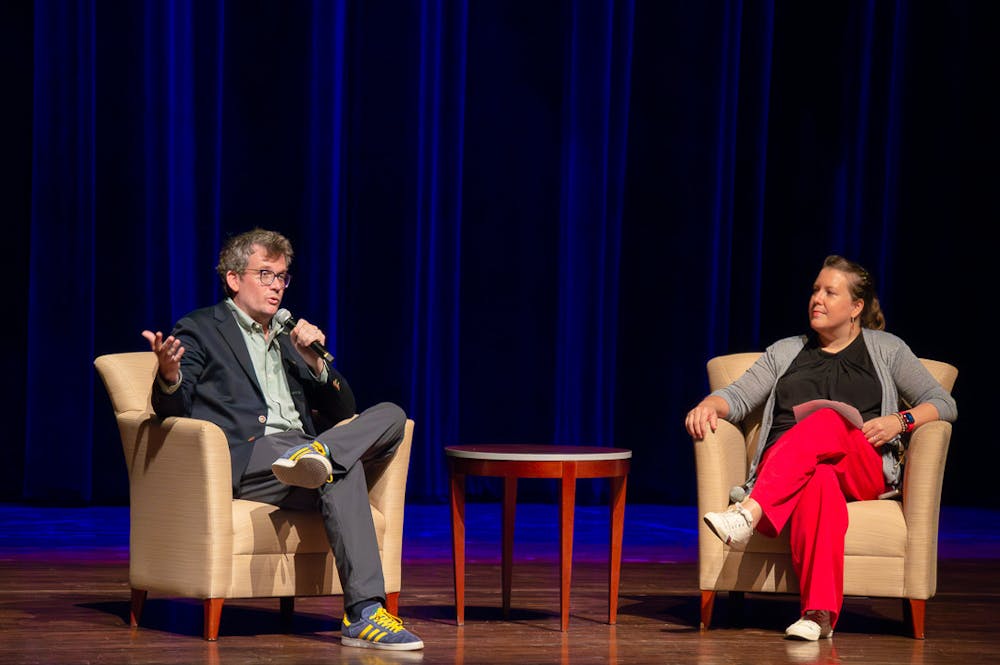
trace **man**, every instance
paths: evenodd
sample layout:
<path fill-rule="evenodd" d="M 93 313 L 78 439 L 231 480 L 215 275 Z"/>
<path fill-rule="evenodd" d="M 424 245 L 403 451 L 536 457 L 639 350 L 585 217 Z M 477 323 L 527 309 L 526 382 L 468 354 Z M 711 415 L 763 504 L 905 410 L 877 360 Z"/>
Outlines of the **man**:
<path fill-rule="evenodd" d="M 288 269 L 294 256 L 290 241 L 277 232 L 255 229 L 229 239 L 221 251 L 217 269 L 228 297 L 217 305 L 192 312 L 178 321 L 171 335 L 142 331 L 158 359 L 158 374 L 153 385 L 152 404 L 158 417 L 185 416 L 213 421 L 225 431 L 230 446 L 234 497 L 259 501 L 290 509 L 320 509 L 344 591 L 342 645 L 397 650 L 422 649 L 422 641 L 384 608 L 385 590 L 375 531 L 368 500 L 364 463 L 390 457 L 402 441 L 406 416 L 398 406 L 384 402 L 355 415 L 355 399 L 346 379 L 313 349 L 326 343 L 321 329 L 301 318 L 291 328 L 275 318 L 291 278 Z M 336 426 L 316 434 L 314 411 Z"/>

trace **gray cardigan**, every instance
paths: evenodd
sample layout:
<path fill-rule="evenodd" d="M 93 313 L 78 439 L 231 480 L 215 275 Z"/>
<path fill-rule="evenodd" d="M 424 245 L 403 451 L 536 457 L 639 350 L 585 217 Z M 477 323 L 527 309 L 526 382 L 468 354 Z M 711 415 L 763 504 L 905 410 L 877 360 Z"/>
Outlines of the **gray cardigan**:
<path fill-rule="evenodd" d="M 957 407 L 954 399 L 933 377 L 905 343 L 898 337 L 888 332 L 863 329 L 862 334 L 882 387 L 881 415 L 887 415 L 899 410 L 901 397 L 910 407 L 929 402 L 935 406 L 942 420 L 954 422 L 957 417 Z M 782 339 L 769 346 L 757 361 L 740 377 L 730 385 L 711 393 L 726 401 L 730 411 L 725 420 L 739 422 L 761 403 L 765 403 L 759 435 L 759 444 L 749 470 L 746 488 L 751 489 L 756 479 L 756 472 L 772 425 L 777 381 L 787 370 L 793 360 L 803 348 L 807 338 L 801 335 Z M 901 480 L 901 470 L 890 446 L 883 446 L 883 472 L 888 486 L 898 487 Z"/>

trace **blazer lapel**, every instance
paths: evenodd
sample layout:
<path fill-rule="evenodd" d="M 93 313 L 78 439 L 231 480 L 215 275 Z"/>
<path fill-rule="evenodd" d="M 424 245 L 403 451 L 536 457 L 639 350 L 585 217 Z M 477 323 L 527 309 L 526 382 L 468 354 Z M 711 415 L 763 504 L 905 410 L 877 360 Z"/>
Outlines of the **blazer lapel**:
<path fill-rule="evenodd" d="M 246 346 L 246 342 L 233 314 L 225 303 L 221 303 L 216 306 L 215 315 L 217 322 L 217 326 L 223 339 L 228 345 L 242 368 L 259 394 L 263 397 L 263 392 L 260 386 L 248 351 Z"/>

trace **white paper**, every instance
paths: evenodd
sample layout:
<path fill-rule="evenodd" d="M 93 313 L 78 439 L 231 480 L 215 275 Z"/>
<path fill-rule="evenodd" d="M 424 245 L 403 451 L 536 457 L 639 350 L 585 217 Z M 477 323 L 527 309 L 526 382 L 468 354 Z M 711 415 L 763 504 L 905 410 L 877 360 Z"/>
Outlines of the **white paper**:
<path fill-rule="evenodd" d="M 793 407 L 793 412 L 797 422 L 802 420 L 815 411 L 824 408 L 832 408 L 860 430 L 863 424 L 863 420 L 861 415 L 857 408 L 844 402 L 824 399 L 816 399 L 797 405 Z"/>

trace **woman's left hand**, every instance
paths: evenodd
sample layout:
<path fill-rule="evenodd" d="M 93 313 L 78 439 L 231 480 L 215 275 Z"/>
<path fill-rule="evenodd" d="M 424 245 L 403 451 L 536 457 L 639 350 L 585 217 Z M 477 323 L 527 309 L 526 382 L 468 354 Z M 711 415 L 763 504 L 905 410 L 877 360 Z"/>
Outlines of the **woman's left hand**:
<path fill-rule="evenodd" d="M 893 415 L 889 415 L 872 419 L 865 422 L 862 427 L 862 431 L 866 438 L 875 448 L 879 448 L 897 436 L 901 433 L 901 426 L 898 418 Z"/>

